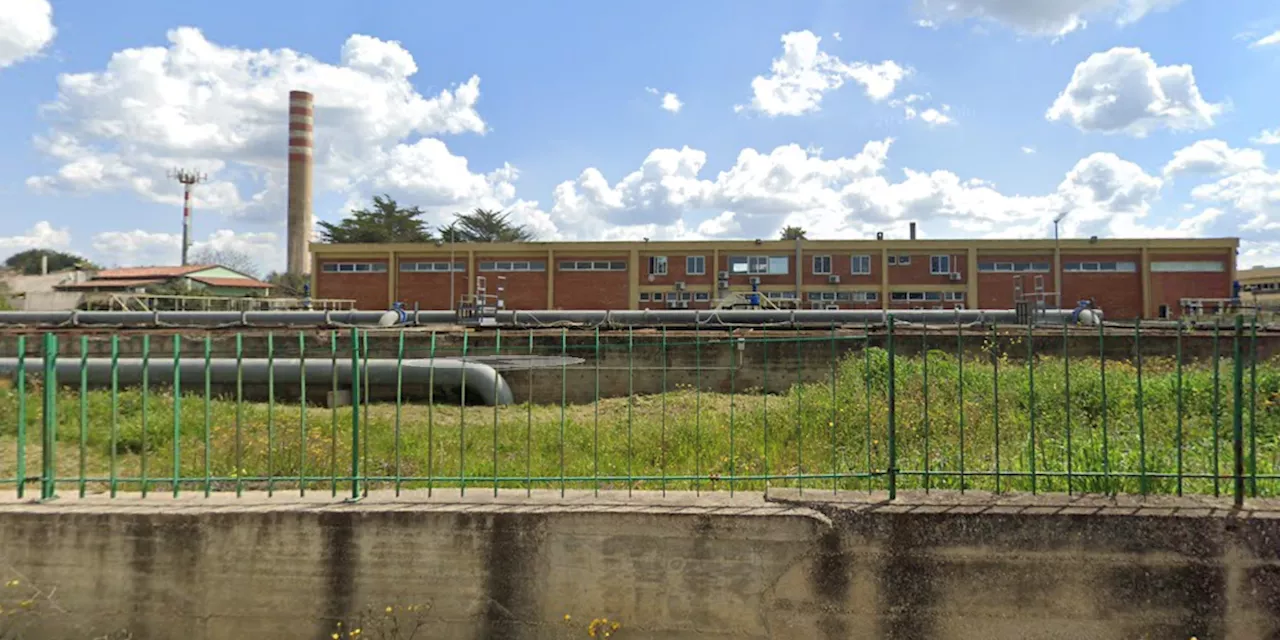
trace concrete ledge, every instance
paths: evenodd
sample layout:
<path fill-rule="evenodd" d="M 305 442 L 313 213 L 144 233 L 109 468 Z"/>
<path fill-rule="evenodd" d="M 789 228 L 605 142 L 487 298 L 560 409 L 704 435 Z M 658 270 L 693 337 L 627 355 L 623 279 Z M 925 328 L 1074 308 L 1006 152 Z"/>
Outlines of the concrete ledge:
<path fill-rule="evenodd" d="M 889 504 L 880 495 L 771 491 L 770 495 L 625 492 L 501 492 L 375 493 L 354 504 L 323 494 L 171 496 L 69 499 L 46 503 L 0 501 L 0 572 L 55 591 L 64 613 L 37 618 L 31 637 L 85 638 L 111 629 L 128 628 L 135 638 L 327 637 L 336 621 L 352 621 L 365 606 L 428 605 L 422 638 L 579 638 L 595 616 L 623 622 L 618 638 L 1263 638 L 1280 630 L 1280 504 L 1254 501 L 1238 512 L 1223 500 L 910 493 Z M 566 628 L 566 613 L 580 628 Z"/>

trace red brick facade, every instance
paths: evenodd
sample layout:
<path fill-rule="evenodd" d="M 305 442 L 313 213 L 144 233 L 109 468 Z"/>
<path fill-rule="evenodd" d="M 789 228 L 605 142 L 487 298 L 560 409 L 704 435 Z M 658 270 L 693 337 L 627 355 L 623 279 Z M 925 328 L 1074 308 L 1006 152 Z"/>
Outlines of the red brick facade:
<path fill-rule="evenodd" d="M 1020 279 L 1024 293 L 1032 293 L 1039 276 L 1047 293 L 1056 290 L 1055 274 L 1061 275 L 1061 307 L 1072 308 L 1078 300 L 1092 298 L 1110 319 L 1178 317 L 1184 298 L 1229 298 L 1235 273 L 1234 256 L 1238 242 L 1233 239 L 1185 240 L 1072 240 L 1059 244 L 1044 240 L 973 241 L 895 240 L 803 241 L 798 248 L 792 241 L 765 241 L 455 245 L 453 259 L 466 269 L 452 275 L 454 293 L 450 301 L 449 248 L 415 245 L 314 245 L 314 297 L 355 299 L 361 309 L 387 309 L 394 300 L 423 309 L 446 309 L 475 289 L 477 276 L 485 277 L 489 294 L 495 294 L 502 277 L 504 306 L 509 309 L 668 309 L 672 300 L 682 300 L 681 308 L 708 309 L 723 295 L 719 273 L 725 273 L 730 290 L 744 292 L 758 285 L 763 297 L 768 291 L 791 297 L 774 301 L 804 309 L 830 307 L 848 309 L 967 308 L 1008 309 L 1014 306 L 1014 279 Z M 690 271 L 690 257 L 700 258 L 702 273 Z M 324 267 L 329 264 L 364 264 L 360 269 Z M 420 268 L 407 263 L 439 263 L 440 268 Z M 854 256 L 868 256 L 857 260 L 860 273 L 853 272 Z M 698 293 L 706 294 L 711 300 L 697 301 Z M 1055 248 L 1060 248 L 1060 263 L 1055 260 Z M 526 268 L 533 261 L 541 268 Z"/>

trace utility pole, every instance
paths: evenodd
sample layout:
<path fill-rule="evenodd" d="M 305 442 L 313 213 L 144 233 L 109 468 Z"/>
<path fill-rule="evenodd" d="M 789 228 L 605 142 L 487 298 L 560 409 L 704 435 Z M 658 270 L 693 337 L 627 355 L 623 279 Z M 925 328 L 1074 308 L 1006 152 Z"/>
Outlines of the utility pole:
<path fill-rule="evenodd" d="M 179 181 L 184 187 L 183 224 L 183 231 L 181 253 L 181 266 L 188 266 L 188 254 L 190 246 L 191 216 L 191 196 L 193 185 L 207 181 L 207 175 L 177 168 L 170 171 L 168 175 L 169 179 Z"/>
<path fill-rule="evenodd" d="M 1059 305 L 1060 307 L 1064 304 L 1062 286 L 1062 263 L 1059 239 L 1059 225 L 1070 212 L 1070 209 L 1064 209 L 1053 219 L 1054 231 L 1054 285 L 1055 291 L 1059 299 Z"/>

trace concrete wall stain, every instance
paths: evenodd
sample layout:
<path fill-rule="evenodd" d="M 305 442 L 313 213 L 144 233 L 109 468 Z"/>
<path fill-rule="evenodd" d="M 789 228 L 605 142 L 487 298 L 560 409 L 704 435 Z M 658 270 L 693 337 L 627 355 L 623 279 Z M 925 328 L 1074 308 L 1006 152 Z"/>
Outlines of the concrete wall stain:
<path fill-rule="evenodd" d="M 1218 638 L 1225 636 L 1226 594 L 1225 570 L 1211 557 L 1203 563 L 1175 566 L 1128 564 L 1110 567 L 1103 570 L 1095 604 L 1099 610 L 1119 617 L 1137 610 L 1165 611 L 1169 614 L 1139 629 L 1134 627 L 1131 631 L 1152 638 L 1175 637 Z"/>
<path fill-rule="evenodd" d="M 851 557 L 844 550 L 841 532 L 828 527 L 818 539 L 818 552 L 814 555 L 809 577 L 814 591 L 822 603 L 822 607 L 818 627 L 826 640 L 835 640 L 849 637 L 849 630 L 843 615 L 845 605 L 849 599 L 852 569 Z"/>
<path fill-rule="evenodd" d="M 318 638 L 329 637 L 335 621 L 350 620 L 355 612 L 355 598 L 356 580 L 359 567 L 354 519 L 361 515 L 356 512 L 325 512 L 318 515 L 323 538 L 324 573 L 326 585 L 325 594 L 324 615 L 318 622 Z"/>
<path fill-rule="evenodd" d="M 487 573 L 484 587 L 487 600 L 479 638 L 500 638 L 514 640 L 536 636 L 538 617 L 538 598 L 536 586 L 539 580 L 536 570 L 541 555 L 542 517 L 531 514 L 498 513 L 477 520 L 488 532 L 488 543 L 484 550 Z"/>
<path fill-rule="evenodd" d="M 880 539 L 884 547 L 885 557 L 881 565 L 878 578 L 881 637 L 920 640 L 936 637 L 936 610 L 939 603 L 935 587 L 940 566 L 930 553 L 932 545 L 938 543 L 928 529 L 912 519 L 898 514 L 891 514 L 881 520 L 886 534 Z"/>
<path fill-rule="evenodd" d="M 132 601 L 129 629 L 140 638 L 152 637 L 150 623 L 151 616 L 148 607 L 152 602 L 151 584 L 156 553 L 155 519 L 144 515 L 136 515 L 126 522 L 126 534 L 131 543 L 130 570 Z"/>

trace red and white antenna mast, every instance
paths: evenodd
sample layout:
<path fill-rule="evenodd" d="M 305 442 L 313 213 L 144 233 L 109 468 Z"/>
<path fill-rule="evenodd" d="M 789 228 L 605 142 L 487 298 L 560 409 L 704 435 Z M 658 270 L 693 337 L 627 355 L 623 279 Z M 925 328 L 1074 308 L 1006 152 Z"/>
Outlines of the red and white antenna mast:
<path fill-rule="evenodd" d="M 191 229 L 191 199 L 192 189 L 195 184 L 207 181 L 207 175 L 178 168 L 170 171 L 168 175 L 169 179 L 176 180 L 184 186 L 183 223 L 183 230 L 181 254 L 181 265 L 185 267 L 188 263 L 188 254 L 191 243 L 190 233 Z"/>

